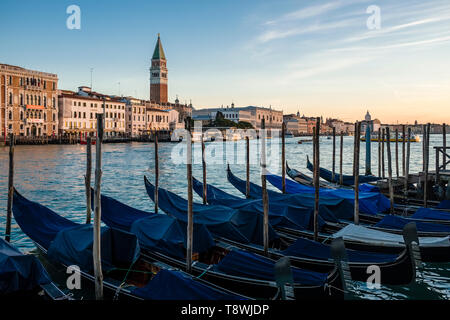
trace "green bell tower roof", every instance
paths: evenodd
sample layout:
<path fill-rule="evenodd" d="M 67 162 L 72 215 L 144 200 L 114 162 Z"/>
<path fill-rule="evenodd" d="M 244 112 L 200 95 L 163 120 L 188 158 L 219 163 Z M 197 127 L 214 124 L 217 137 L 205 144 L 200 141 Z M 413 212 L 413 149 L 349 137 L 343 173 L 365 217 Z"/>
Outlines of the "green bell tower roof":
<path fill-rule="evenodd" d="M 152 59 L 156 59 L 157 60 L 161 59 L 166 60 L 164 52 L 160 38 L 160 34 L 158 32 L 158 37 L 156 45 L 154 51 Z"/>

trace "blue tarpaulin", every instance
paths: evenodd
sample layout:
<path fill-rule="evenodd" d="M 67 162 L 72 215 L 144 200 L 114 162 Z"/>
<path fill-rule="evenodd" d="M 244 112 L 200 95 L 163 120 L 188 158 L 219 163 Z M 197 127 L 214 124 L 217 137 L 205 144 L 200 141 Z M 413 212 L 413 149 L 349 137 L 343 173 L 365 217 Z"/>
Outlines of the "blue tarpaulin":
<path fill-rule="evenodd" d="M 436 208 L 439 209 L 450 209 L 450 200 L 444 200 L 440 202 Z"/>
<path fill-rule="evenodd" d="M 281 253 L 286 256 L 301 257 L 311 259 L 315 259 L 328 261 L 333 259 L 331 254 L 331 250 L 329 245 L 303 238 L 299 238 Z M 346 249 L 349 262 L 362 263 L 384 263 L 393 262 L 397 259 L 397 255 L 360 251 Z"/>
<path fill-rule="evenodd" d="M 441 224 L 437 224 L 424 222 L 418 222 L 412 219 L 405 218 L 397 216 L 391 215 L 386 215 L 382 220 L 375 225 L 375 227 L 385 228 L 390 229 L 402 230 L 405 225 L 410 222 L 415 222 L 418 232 L 435 232 L 450 233 L 450 226 L 446 226 Z"/>
<path fill-rule="evenodd" d="M 323 168 L 319 168 L 319 173 L 320 177 L 330 182 L 337 183 L 341 182 L 340 181 L 340 174 L 336 173 L 333 181 L 332 176 L 332 172 L 329 170 Z M 359 178 L 359 183 L 364 183 L 377 181 L 381 179 L 381 177 L 360 175 Z M 350 186 L 354 185 L 355 184 L 354 180 L 354 176 L 350 175 L 343 175 L 343 185 Z M 307 163 L 307 168 L 312 172 L 314 168 L 312 163 L 311 163 L 308 158 Z"/>
<path fill-rule="evenodd" d="M 184 258 L 185 254 L 187 225 L 183 222 L 165 214 L 156 214 L 152 212 L 147 212 L 133 208 L 114 199 L 105 195 L 101 195 L 102 209 L 102 221 L 109 226 L 128 231 L 136 235 L 141 246 L 146 249 L 159 251 L 172 257 Z M 194 224 L 194 229 L 193 248 L 194 252 L 205 252 L 214 245 L 214 241 L 206 226 L 199 224 Z"/>
<path fill-rule="evenodd" d="M 134 222 L 130 232 L 136 235 L 142 247 L 146 249 L 161 252 L 171 257 L 175 257 L 181 259 L 185 258 L 187 235 L 187 225 L 182 223 L 175 218 L 167 215 L 159 214 L 141 219 Z M 215 245 L 215 243 L 207 228 L 204 225 L 194 224 L 193 241 L 193 252 L 203 253 L 207 251 Z"/>
<path fill-rule="evenodd" d="M 282 227 L 305 230 L 312 230 L 313 226 L 313 216 L 314 212 L 312 207 L 306 207 L 294 204 L 284 202 L 272 201 L 269 197 L 269 221 L 272 226 L 277 227 Z M 224 205 L 242 212 L 256 213 L 263 214 L 263 205 L 261 199 L 244 199 L 227 193 L 209 184 L 207 186 L 207 199 L 209 204 L 216 205 Z M 203 185 L 201 182 L 194 178 L 193 179 L 193 188 L 197 194 L 202 195 Z M 319 218 L 318 222 L 320 228 L 326 223 L 319 212 Z M 334 214 L 324 216 L 328 219 L 333 219 Z M 332 222 L 338 222 L 337 218 Z M 324 212 L 325 208 L 321 211 Z"/>
<path fill-rule="evenodd" d="M 153 300 L 244 300 L 240 296 L 218 290 L 193 279 L 178 271 L 165 270 L 161 270 L 145 287 L 134 289 L 132 293 L 144 299 Z"/>
<path fill-rule="evenodd" d="M 15 190 L 13 201 L 13 211 L 16 221 L 24 233 L 28 235 L 33 240 L 47 249 L 52 241 L 60 230 L 77 226 L 78 224 L 60 216 L 48 208 L 43 206 L 38 203 L 30 201 L 22 196 Z"/>
<path fill-rule="evenodd" d="M 380 193 L 374 192 L 359 192 L 359 205 L 361 213 L 371 214 L 376 215 L 374 214 L 385 212 L 390 208 L 390 200 Z M 338 198 L 348 200 L 353 206 L 354 204 L 355 195 L 354 190 L 346 189 L 338 189 L 320 188 L 319 193 L 320 197 Z M 314 194 L 315 188 L 313 187 L 301 185 L 289 179 L 286 179 L 286 192 L 290 194 Z M 282 185 L 282 177 L 275 175 L 269 173 L 266 177 L 269 182 L 281 191 Z"/>
<path fill-rule="evenodd" d="M 418 219 L 437 220 L 450 221 L 450 212 L 448 211 L 439 210 L 435 209 L 427 208 L 419 208 L 411 217 L 411 218 Z"/>
<path fill-rule="evenodd" d="M 347 220 L 352 220 L 354 209 L 354 192 L 351 190 L 346 190 L 320 189 L 320 205 L 327 206 L 330 210 L 337 218 Z M 290 180 L 286 179 L 286 190 L 287 194 L 268 190 L 270 202 L 274 201 L 283 202 L 289 201 L 292 204 L 297 204 L 305 207 L 309 207 L 314 204 L 314 188 L 298 184 Z M 380 194 L 374 193 L 360 193 L 360 211 L 364 213 L 376 215 L 377 213 L 387 211 L 390 206 L 389 199 Z M 245 194 L 246 190 L 246 181 L 239 178 L 234 175 L 231 170 L 227 170 L 228 181 L 242 193 Z M 260 199 L 262 196 L 262 188 L 254 183 L 250 183 L 250 196 L 254 199 Z M 273 175 L 266 175 L 267 180 L 277 188 L 281 190 L 281 177 Z M 331 209 L 330 204 L 334 202 L 337 208 Z"/>
<path fill-rule="evenodd" d="M 263 216 L 260 214 L 239 212 L 238 210 L 223 206 L 213 206 L 193 203 L 193 210 L 194 224 L 200 224 L 205 225 L 214 237 L 221 237 L 247 244 L 251 243 L 256 244 L 263 244 Z M 173 216 L 187 224 L 188 201 L 181 197 L 163 188 L 158 188 L 158 203 L 160 208 L 168 214 Z M 154 201 L 154 186 L 145 178 L 145 184 L 147 192 L 150 198 Z M 269 224 L 269 240 L 279 237 Z"/>
<path fill-rule="evenodd" d="M 0 296 L 3 295 L 17 292 L 30 291 L 38 287 L 41 285 L 50 283 L 49 276 L 37 258 L 32 255 L 26 255 L 4 240 L 0 238 Z"/>
<path fill-rule="evenodd" d="M 66 229 L 60 231 L 50 245 L 47 253 L 50 260 L 61 263 L 65 265 L 77 265 L 82 270 L 86 272 L 93 272 L 93 226 L 89 224 Z M 101 252 L 102 270 L 108 271 L 119 265 L 131 266 L 137 259 L 140 253 L 140 249 L 135 235 L 115 229 L 107 227 L 101 227 Z"/>
<path fill-rule="evenodd" d="M 240 250 L 231 250 L 214 268 L 219 271 L 232 275 L 253 278 L 263 280 L 275 281 L 274 272 L 274 267 L 275 263 L 274 261 L 262 256 Z M 328 274 L 326 273 L 320 273 L 292 267 L 293 278 L 295 284 L 323 286 L 326 283 Z"/>

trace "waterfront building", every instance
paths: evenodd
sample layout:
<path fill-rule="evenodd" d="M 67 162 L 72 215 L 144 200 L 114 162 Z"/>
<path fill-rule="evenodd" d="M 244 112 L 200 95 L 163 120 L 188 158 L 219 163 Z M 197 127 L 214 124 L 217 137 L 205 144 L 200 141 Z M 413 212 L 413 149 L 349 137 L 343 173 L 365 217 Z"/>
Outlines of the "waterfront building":
<path fill-rule="evenodd" d="M 236 123 L 242 122 L 242 121 L 250 123 L 254 122 L 251 112 L 242 108 L 235 108 L 234 103 L 232 103 L 231 106 L 216 108 L 212 108 L 196 110 L 193 111 L 192 116 L 193 119 L 199 121 L 204 121 L 208 122 L 215 120 L 219 111 L 225 119 L 230 120 Z"/>
<path fill-rule="evenodd" d="M 125 131 L 127 136 L 132 137 L 137 137 L 143 134 L 147 131 L 147 112 L 146 101 L 131 97 L 125 97 L 123 100 L 126 104 L 125 121 L 126 129 Z"/>
<path fill-rule="evenodd" d="M 58 98 L 60 107 L 59 110 L 59 121 L 60 125 L 59 130 L 59 134 L 75 134 L 84 136 L 88 135 L 93 136 L 96 131 L 97 114 L 104 114 L 104 129 L 105 137 L 111 137 L 124 136 L 126 131 L 125 120 L 125 112 L 126 103 L 123 98 L 115 96 L 110 96 L 100 93 L 92 91 L 90 87 L 83 86 L 76 92 L 66 90 L 62 90 Z"/>
<path fill-rule="evenodd" d="M 1 103 L 0 116 L 0 136 L 4 137 L 10 133 L 19 136 L 51 136 L 57 134 L 58 126 L 58 76 L 55 74 L 25 69 L 21 67 L 4 64 L 0 64 L 0 99 Z"/>
<path fill-rule="evenodd" d="M 169 116 L 169 111 L 147 107 L 146 110 L 146 117 L 147 125 L 146 127 L 147 131 L 169 131 L 170 127 Z"/>
<path fill-rule="evenodd" d="M 275 109 L 254 106 L 240 107 L 235 107 L 233 102 L 232 107 L 209 108 L 201 109 L 193 111 L 193 119 L 205 121 L 210 120 L 214 120 L 218 111 L 223 114 L 225 119 L 231 120 L 237 123 L 243 121 L 250 123 L 254 127 L 252 128 L 260 129 L 262 119 L 265 119 L 266 129 L 281 129 L 283 118 L 283 111 L 273 110 Z"/>
<path fill-rule="evenodd" d="M 283 115 L 283 119 L 286 124 L 286 130 L 291 133 L 295 135 L 302 135 L 307 134 L 307 122 L 305 118 L 300 117 L 300 115 L 298 111 L 297 115 L 293 114 Z"/>

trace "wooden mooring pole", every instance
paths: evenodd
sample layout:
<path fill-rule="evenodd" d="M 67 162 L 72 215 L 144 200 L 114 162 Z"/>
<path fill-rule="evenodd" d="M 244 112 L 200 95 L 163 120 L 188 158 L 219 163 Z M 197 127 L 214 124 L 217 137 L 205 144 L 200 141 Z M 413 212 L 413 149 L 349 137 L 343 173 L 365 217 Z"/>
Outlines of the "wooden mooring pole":
<path fill-rule="evenodd" d="M 356 121 L 355 126 L 355 134 L 354 138 L 355 141 L 354 146 L 355 144 L 354 153 L 354 192 L 355 196 L 354 205 L 354 222 L 357 226 L 359 223 L 359 170 L 360 148 L 360 140 L 359 135 L 360 137 L 361 123 Z"/>
<path fill-rule="evenodd" d="M 250 198 L 250 143 L 249 138 L 250 137 L 246 136 L 246 198 Z"/>
<path fill-rule="evenodd" d="M 101 258 L 101 192 L 102 160 L 102 151 L 103 129 L 103 114 L 98 114 L 97 123 L 96 157 L 95 178 L 94 214 L 93 241 L 93 259 L 95 283 L 95 295 L 97 300 L 103 300 L 103 278 Z"/>
<path fill-rule="evenodd" d="M 382 155 L 381 153 L 381 158 L 382 178 L 385 179 L 385 138 L 386 140 L 385 128 L 383 128 L 382 131 L 382 136 L 381 149 Z"/>
<path fill-rule="evenodd" d="M 340 175 L 339 184 L 342 185 L 343 185 L 343 138 L 344 134 L 342 130 L 341 132 L 340 139 Z"/>
<path fill-rule="evenodd" d="M 425 146 L 425 172 L 424 181 L 425 179 L 424 186 L 424 207 L 426 208 L 428 204 L 428 182 L 429 162 L 429 149 L 430 129 L 431 125 L 429 122 L 426 126 L 426 133 L 425 137 L 426 141 Z"/>
<path fill-rule="evenodd" d="M 409 175 L 410 155 L 410 147 L 411 133 L 411 129 L 412 128 L 408 127 L 407 144 L 406 156 L 405 163 L 405 177 L 404 192 L 404 196 L 406 200 L 408 197 L 408 191 L 409 179 Z"/>
<path fill-rule="evenodd" d="M 319 192 L 320 188 L 319 181 L 320 176 L 319 172 L 320 164 L 320 118 L 318 117 L 316 121 L 316 125 L 314 129 L 313 145 L 314 163 L 314 170 L 313 174 L 314 180 L 315 195 L 314 210 L 314 240 L 318 242 L 318 226 L 319 204 L 319 197 L 320 193 Z"/>
<path fill-rule="evenodd" d="M 369 124 L 367 124 L 366 127 L 365 137 L 366 139 L 366 148 L 365 175 L 370 175 L 372 174 L 371 169 L 371 129 Z"/>
<path fill-rule="evenodd" d="M 378 177 L 382 177 L 381 168 L 381 136 L 381 128 L 379 128 L 378 131 Z"/>
<path fill-rule="evenodd" d="M 387 149 L 388 167 L 388 181 L 390 200 L 390 211 L 392 215 L 394 211 L 394 195 L 392 179 L 392 162 L 391 149 L 390 144 L 391 146 L 390 139 L 390 129 L 388 126 L 386 129 L 386 140 L 387 146 L 386 144 Z"/>
<path fill-rule="evenodd" d="M 264 214 L 263 219 L 263 232 L 264 254 L 268 256 L 269 240 L 269 220 L 268 213 L 269 209 L 267 188 L 266 177 L 266 140 L 265 119 L 262 119 L 261 124 L 261 140 L 260 138 L 261 144 L 261 170 L 262 194 L 263 210 Z"/>
<path fill-rule="evenodd" d="M 8 191 L 7 210 L 6 221 L 5 240 L 10 243 L 11 235 L 12 212 L 13 199 L 14 191 L 14 150 L 15 138 L 13 134 L 10 134 L 9 145 L 9 164 L 8 187 Z"/>
<path fill-rule="evenodd" d="M 192 146 L 191 123 L 190 118 L 187 118 L 186 124 L 187 132 L 187 153 L 187 176 L 188 198 L 188 212 L 187 235 L 187 242 L 186 265 L 186 269 L 189 274 L 192 270 L 192 264 L 193 242 L 193 202 L 192 179 Z"/>
<path fill-rule="evenodd" d="M 396 176 L 398 181 L 400 175 L 399 170 L 399 153 L 398 142 L 399 134 L 398 129 L 395 129 L 395 151 L 396 169 Z"/>
<path fill-rule="evenodd" d="M 406 176 L 406 162 L 405 164 L 406 158 L 405 151 L 406 145 L 406 126 L 404 125 L 402 125 L 402 173 L 405 178 Z"/>
<path fill-rule="evenodd" d="M 158 213 L 159 203 L 159 158 L 158 133 L 155 129 L 154 138 L 154 147 L 155 149 L 154 154 L 155 160 L 154 158 L 155 164 L 155 185 L 154 196 L 155 202 L 154 200 L 155 205 L 155 209 L 154 210 L 156 214 Z"/>
<path fill-rule="evenodd" d="M 282 164 L 282 193 L 285 194 L 286 192 L 286 165 L 285 146 L 285 140 L 286 128 L 286 124 L 283 120 L 282 127 L 282 160 L 281 158 Z"/>
<path fill-rule="evenodd" d="M 86 138 L 86 153 L 87 157 L 86 172 L 85 178 L 86 200 L 86 224 L 90 224 L 91 222 L 91 209 L 92 203 L 91 205 L 92 199 L 91 186 L 92 164 L 92 145 L 91 138 L 90 136 Z"/>
<path fill-rule="evenodd" d="M 443 160 L 443 170 L 446 170 L 446 165 L 447 159 L 445 153 L 447 152 L 446 149 L 446 125 L 447 124 L 443 123 Z"/>
<path fill-rule="evenodd" d="M 202 153 L 202 165 L 203 183 L 203 190 L 202 196 L 203 200 L 203 204 L 207 204 L 207 178 L 206 173 L 207 175 L 206 169 L 205 150 L 205 145 L 203 137 L 203 132 L 202 135 L 202 139 L 201 143 Z"/>
<path fill-rule="evenodd" d="M 336 146 L 336 129 L 334 126 L 332 129 L 333 144 L 332 151 L 332 179 L 333 183 L 336 183 L 335 178 L 335 170 Z"/>

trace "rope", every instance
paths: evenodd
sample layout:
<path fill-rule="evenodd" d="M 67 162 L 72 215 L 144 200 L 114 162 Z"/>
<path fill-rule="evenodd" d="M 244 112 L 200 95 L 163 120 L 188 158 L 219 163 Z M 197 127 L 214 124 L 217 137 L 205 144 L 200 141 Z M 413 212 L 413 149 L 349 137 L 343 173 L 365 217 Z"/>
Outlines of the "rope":
<path fill-rule="evenodd" d="M 209 265 L 200 275 L 195 278 L 199 279 L 210 270 L 213 266 L 214 265 Z"/>
<path fill-rule="evenodd" d="M 122 288 L 126 283 L 127 282 L 125 282 L 129 274 L 132 269 L 131 269 L 134 264 L 134 262 L 133 262 L 128 269 L 126 274 L 122 282 L 118 287 L 116 291 L 113 299 L 114 301 L 118 300 L 118 297 L 120 292 Z"/>

